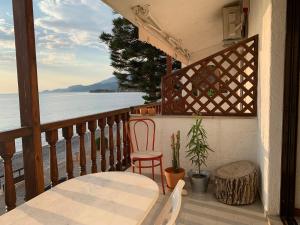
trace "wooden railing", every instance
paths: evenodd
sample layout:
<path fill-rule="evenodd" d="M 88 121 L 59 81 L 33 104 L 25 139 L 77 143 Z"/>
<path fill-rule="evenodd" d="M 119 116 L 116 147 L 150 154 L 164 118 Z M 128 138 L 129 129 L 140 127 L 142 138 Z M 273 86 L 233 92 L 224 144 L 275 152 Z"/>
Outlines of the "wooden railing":
<path fill-rule="evenodd" d="M 256 35 L 243 41 L 181 69 L 163 77 L 162 82 L 162 115 L 186 115 L 199 113 L 206 116 L 256 116 L 257 110 L 257 82 L 258 60 L 258 36 Z"/>
<path fill-rule="evenodd" d="M 161 108 L 159 103 L 143 105 L 127 108 L 86 116 L 70 119 L 48 123 L 41 125 L 41 132 L 45 134 L 45 138 L 49 145 L 50 167 L 50 188 L 67 179 L 71 179 L 75 176 L 74 171 L 72 144 L 72 138 L 77 135 L 79 139 L 79 156 L 80 175 L 85 175 L 89 171 L 93 173 L 100 171 L 112 171 L 116 170 L 120 171 L 129 167 L 130 163 L 130 143 L 128 139 L 128 121 L 130 117 L 130 113 L 138 112 L 140 108 L 154 108 L 156 113 L 160 113 Z M 0 132 L 0 155 L 4 161 L 4 168 L 5 198 L 6 210 L 10 210 L 16 207 L 16 192 L 13 169 L 12 163 L 12 159 L 16 151 L 15 144 L 15 139 L 26 137 L 31 135 L 31 129 L 28 127 L 21 128 L 4 132 Z M 56 145 L 59 140 L 60 133 L 65 142 L 65 151 L 66 177 L 60 177 L 58 166 L 57 153 Z M 90 136 L 90 158 L 86 158 L 86 144 L 87 132 Z M 100 143 L 100 152 L 96 148 L 96 133 L 99 133 Z M 100 162 L 97 163 L 97 154 L 99 154 Z M 106 156 L 107 149 L 109 155 L 107 163 Z M 87 162 L 92 166 L 87 169 Z M 26 160 L 26 156 L 23 154 L 24 160 Z M 26 180 L 25 175 L 25 182 L 31 182 Z M 108 138 L 108 144 L 105 143 Z M 100 164 L 100 168 L 96 165 Z"/>
<path fill-rule="evenodd" d="M 140 114 L 151 115 L 155 114 L 157 115 L 161 114 L 161 102 L 154 102 L 156 103 L 152 103 L 145 105 L 140 105 L 132 107 L 131 108 L 131 113 L 134 114 Z"/>

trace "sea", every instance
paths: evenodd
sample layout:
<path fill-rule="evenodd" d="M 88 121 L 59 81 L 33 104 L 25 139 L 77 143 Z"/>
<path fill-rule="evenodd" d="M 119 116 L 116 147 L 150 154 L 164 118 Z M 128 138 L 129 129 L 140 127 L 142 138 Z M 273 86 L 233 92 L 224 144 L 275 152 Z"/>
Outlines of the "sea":
<path fill-rule="evenodd" d="M 69 93 L 40 93 L 39 97 L 40 105 L 40 113 L 41 123 L 44 123 L 84 116 L 117 109 L 143 104 L 144 102 L 142 97 L 145 93 L 137 92 L 128 92 L 106 93 L 91 93 L 83 92 L 77 93 L 71 92 Z M 18 94 L 0 94 L 0 132 L 20 127 L 20 118 Z M 16 150 L 21 151 L 21 144 L 20 140 L 16 140 Z M 44 140 L 41 141 L 45 144 Z"/>

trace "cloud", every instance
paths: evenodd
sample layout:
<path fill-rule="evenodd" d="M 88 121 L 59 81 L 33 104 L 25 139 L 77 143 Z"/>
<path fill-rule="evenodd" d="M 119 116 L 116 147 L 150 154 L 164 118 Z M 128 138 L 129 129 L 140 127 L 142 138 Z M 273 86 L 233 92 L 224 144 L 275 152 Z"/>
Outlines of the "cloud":
<path fill-rule="evenodd" d="M 6 64 L 12 62 L 14 59 L 15 61 L 15 51 L 14 34 L 14 30 L 13 25 L 8 22 L 7 21 L 6 19 L 2 18 L 0 18 L 0 50 L 1 48 L 0 55 L 0 64 Z"/>
<path fill-rule="evenodd" d="M 37 58 L 38 62 L 43 64 L 46 65 L 57 66 L 69 64 L 70 66 L 74 62 L 76 58 L 75 54 L 69 53 L 62 53 L 51 51 L 42 51 L 44 52 L 37 53 Z"/>
<path fill-rule="evenodd" d="M 14 40 L 10 40 L 0 39 L 0 46 L 1 50 L 6 49 L 13 49 L 15 48 L 15 44 Z"/>
<path fill-rule="evenodd" d="M 39 79 L 42 82 L 41 89 L 52 88 L 59 87 L 59 78 L 66 87 L 72 83 L 85 83 L 95 82 L 112 75 L 113 69 L 110 65 L 109 58 L 109 53 L 107 46 L 99 41 L 99 36 L 103 31 L 107 32 L 111 31 L 113 15 L 111 9 L 99 0 L 34 0 L 35 24 L 36 45 Z M 17 90 L 16 85 L 16 81 L 11 82 L 12 77 L 16 76 L 15 50 L 13 21 L 11 13 L 6 13 L 12 9 L 0 7 L 0 75 L 0 85 L 0 92 L 11 92 Z M 8 87 L 4 87 L 7 83 L 15 84 Z"/>
<path fill-rule="evenodd" d="M 0 18 L 0 34 L 6 36 L 12 36 L 14 34 L 14 30 L 13 25 L 8 23 L 4 18 Z"/>
<path fill-rule="evenodd" d="M 103 45 L 99 44 L 99 36 L 102 31 L 110 31 L 112 27 L 112 21 L 113 15 L 110 9 L 105 5 L 99 1 L 91 0 L 56 0 L 55 3 L 51 0 L 44 0 L 37 3 L 42 14 L 43 15 L 36 19 L 36 27 L 47 32 L 41 32 L 38 36 L 38 43 L 48 48 L 61 47 L 61 43 L 70 47 L 73 47 L 77 45 L 103 49 Z M 48 42 L 48 45 L 44 44 Z"/>

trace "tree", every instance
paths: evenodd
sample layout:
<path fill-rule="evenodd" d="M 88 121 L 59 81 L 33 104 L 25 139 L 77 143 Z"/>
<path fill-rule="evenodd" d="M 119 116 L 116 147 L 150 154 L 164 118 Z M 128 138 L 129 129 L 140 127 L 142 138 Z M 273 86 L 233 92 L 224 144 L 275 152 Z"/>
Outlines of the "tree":
<path fill-rule="evenodd" d="M 122 17 L 118 17 L 113 20 L 113 26 L 112 33 L 102 33 L 99 39 L 109 47 L 111 56 L 110 57 L 112 62 L 111 65 L 115 68 L 114 74 L 118 80 L 121 88 L 138 90 L 147 93 L 143 97 L 146 102 L 154 102 L 161 98 L 161 90 L 160 85 L 162 76 L 166 74 L 166 54 L 151 45 L 138 40 L 138 28 L 126 19 Z M 180 62 L 174 62 L 173 68 L 180 68 Z"/>

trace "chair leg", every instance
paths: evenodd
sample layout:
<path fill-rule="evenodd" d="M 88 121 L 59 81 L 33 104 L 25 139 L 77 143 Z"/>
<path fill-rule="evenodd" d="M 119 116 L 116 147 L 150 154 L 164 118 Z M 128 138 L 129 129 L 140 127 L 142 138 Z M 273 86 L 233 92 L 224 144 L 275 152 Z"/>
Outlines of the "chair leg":
<path fill-rule="evenodd" d="M 164 196 L 165 194 L 164 179 L 163 175 L 162 162 L 162 158 L 160 158 L 160 166 L 161 176 L 161 180 L 163 191 Z"/>
<path fill-rule="evenodd" d="M 152 178 L 154 181 L 154 160 L 152 160 Z"/>
<path fill-rule="evenodd" d="M 141 174 L 141 161 L 139 159 L 139 174 Z"/>
<path fill-rule="evenodd" d="M 131 163 L 132 168 L 132 172 L 135 173 L 135 164 L 132 160 L 133 163 Z"/>

